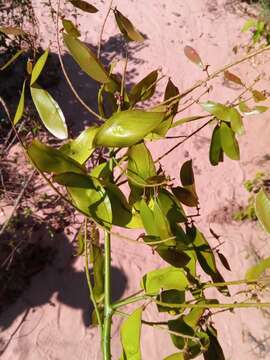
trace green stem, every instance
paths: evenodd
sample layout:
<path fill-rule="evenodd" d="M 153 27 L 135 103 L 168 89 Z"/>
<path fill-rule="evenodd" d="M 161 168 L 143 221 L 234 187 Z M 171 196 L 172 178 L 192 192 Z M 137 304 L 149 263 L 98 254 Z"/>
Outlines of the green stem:
<path fill-rule="evenodd" d="M 205 304 L 193 304 L 187 303 L 179 304 L 165 303 L 161 301 L 156 300 L 155 303 L 159 305 L 164 306 L 171 308 L 200 308 L 204 309 L 215 308 L 225 309 L 242 308 L 257 308 L 270 307 L 270 303 L 234 303 L 228 304 L 230 303 L 222 304 L 215 304 L 211 303 Z"/>
<path fill-rule="evenodd" d="M 120 307 L 125 306 L 132 303 L 143 300 L 145 300 L 149 299 L 149 296 L 145 295 L 139 295 L 137 296 L 131 296 L 125 299 L 115 302 L 112 306 L 113 309 L 118 309 Z"/>
<path fill-rule="evenodd" d="M 104 238 L 105 262 L 104 268 L 105 280 L 104 290 L 105 294 L 104 299 L 104 318 L 103 333 L 102 344 L 103 356 L 103 360 L 111 360 L 111 330 L 112 318 L 113 310 L 111 304 L 111 256 L 110 233 L 107 231 L 105 231 Z"/>
<path fill-rule="evenodd" d="M 203 284 L 203 287 L 204 289 L 214 287 L 220 287 L 238 285 L 243 285 L 241 284 L 250 285 L 254 285 L 262 283 L 265 281 L 269 281 L 270 279 L 270 277 L 263 277 L 263 278 L 255 280 L 248 280 L 244 279 L 232 281 L 215 283 L 209 283 Z"/>
<path fill-rule="evenodd" d="M 96 300 L 95 299 L 94 293 L 89 270 L 89 255 L 88 251 L 87 234 L 87 218 L 85 218 L 85 222 L 84 239 L 85 262 L 85 272 L 88 286 L 90 298 L 93 304 L 99 326 L 101 339 L 102 339 L 103 334 L 102 333 L 102 323 L 99 311 Z"/>

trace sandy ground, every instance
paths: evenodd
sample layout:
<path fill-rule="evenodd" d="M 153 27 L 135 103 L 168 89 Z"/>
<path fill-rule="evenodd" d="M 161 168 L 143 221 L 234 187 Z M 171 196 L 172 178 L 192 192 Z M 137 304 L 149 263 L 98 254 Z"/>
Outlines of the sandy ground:
<path fill-rule="evenodd" d="M 57 242 L 61 253 L 54 264 L 33 278 L 31 286 L 17 303 L 0 316 L 2 360 L 90 360 L 101 359 L 98 331 L 89 326 L 89 308 L 83 272 L 83 260 L 72 261 L 70 253 L 69 240 L 63 235 Z M 233 53 L 232 48 L 246 39 L 239 33 L 245 19 L 236 14 L 221 0 L 165 1 L 151 0 L 147 1 L 115 0 L 115 5 L 135 23 L 148 38 L 143 46 L 131 46 L 131 59 L 128 66 L 129 82 L 138 79 L 152 70 L 161 66 L 163 73 L 170 76 L 180 89 L 186 88 L 202 77 L 201 71 L 183 56 L 183 47 L 188 44 L 196 48 L 205 62 L 211 64 L 210 72 L 240 56 Z M 246 133 L 240 140 L 242 153 L 240 162 L 226 160 L 217 167 L 210 167 L 208 156 L 211 128 L 206 128 L 161 162 L 169 175 L 177 178 L 179 169 L 185 159 L 193 158 L 202 216 L 198 220 L 199 227 L 205 232 L 213 246 L 217 244 L 210 236 L 209 225 L 225 240 L 222 250 L 231 262 L 232 272 L 221 270 L 227 280 L 243 278 L 246 268 L 256 261 L 256 252 L 266 257 L 269 252 L 269 240 L 256 224 L 241 224 L 232 222 L 230 214 L 248 197 L 242 186 L 244 180 L 254 175 L 257 170 L 267 169 L 269 160 L 267 147 L 270 132 L 269 113 L 258 118 L 253 117 L 245 121 Z M 269 314 L 254 310 L 239 310 L 234 313 L 216 315 L 215 319 L 227 360 L 240 360 L 270 359 Z M 114 237 L 112 248 L 114 270 L 113 277 L 115 296 L 125 296 L 138 290 L 138 282 L 144 273 L 162 265 L 144 246 L 134 246 Z M 142 350 L 144 360 L 160 360 L 175 351 L 164 331 L 143 327 Z M 96 45 L 107 1 L 93 1 L 101 12 L 92 16 L 79 14 L 77 20 L 86 42 Z M 78 117 L 78 104 L 70 101 L 70 94 L 62 81 L 55 95 L 65 107 L 66 115 L 74 131 L 90 121 L 87 114 L 83 113 Z M 49 12 L 40 0 L 33 0 L 44 39 L 44 46 L 54 39 L 54 34 Z M 104 58 L 107 62 L 111 58 L 109 51 L 120 58 L 118 33 L 114 20 L 109 19 L 103 36 L 106 41 Z M 214 82 L 215 88 L 206 98 L 223 102 L 236 97 L 240 90 L 225 86 L 220 78 Z M 261 69 L 267 73 L 267 56 L 262 56 L 256 62 L 236 67 L 233 71 L 252 80 Z M 118 359 L 120 352 L 120 344 L 117 334 L 120 322 L 116 319 L 113 330 L 113 359 Z M 86 81 L 77 88 L 84 98 L 91 104 L 93 84 Z M 175 142 L 167 140 L 151 144 L 155 157 L 162 153 Z M 172 131 L 171 135 L 187 134 L 198 127 L 197 123 Z M 65 57 L 68 68 L 77 70 L 71 74 L 77 82 L 83 74 Z M 157 320 L 157 315 L 149 309 L 145 314 L 146 319 Z M 269 76 L 265 76 L 263 85 L 269 90 Z M 197 106 L 189 114 L 194 115 L 200 111 Z M 66 15 L 70 14 L 69 10 L 64 10 Z"/>

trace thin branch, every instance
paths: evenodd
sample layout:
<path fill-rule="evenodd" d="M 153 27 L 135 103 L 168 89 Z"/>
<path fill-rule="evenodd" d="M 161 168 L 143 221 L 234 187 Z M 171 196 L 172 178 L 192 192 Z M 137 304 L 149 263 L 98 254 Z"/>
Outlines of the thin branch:
<path fill-rule="evenodd" d="M 102 43 L 102 38 L 104 31 L 107 20 L 112 9 L 113 0 L 110 0 L 109 7 L 103 22 L 102 25 L 99 37 L 99 40 L 97 53 L 97 57 L 100 58 L 101 49 Z"/>
<path fill-rule="evenodd" d="M 85 218 L 84 240 L 85 262 L 85 272 L 88 286 L 90 298 L 93 304 L 99 327 L 101 340 L 103 335 L 102 327 L 102 323 L 98 307 L 97 303 L 95 299 L 94 293 L 89 270 L 89 256 L 88 252 L 87 233 L 87 218 Z"/>

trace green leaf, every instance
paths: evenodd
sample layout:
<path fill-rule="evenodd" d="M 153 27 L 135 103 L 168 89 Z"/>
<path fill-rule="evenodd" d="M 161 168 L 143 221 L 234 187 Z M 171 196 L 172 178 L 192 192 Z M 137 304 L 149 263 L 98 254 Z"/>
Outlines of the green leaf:
<path fill-rule="evenodd" d="M 243 28 L 240 30 L 243 32 L 245 32 L 251 29 L 252 28 L 256 27 L 257 21 L 254 19 L 248 19 L 244 24 Z"/>
<path fill-rule="evenodd" d="M 264 259 L 259 261 L 260 262 L 250 268 L 249 268 L 247 272 L 246 271 L 245 279 L 248 281 L 254 281 L 258 280 L 263 273 L 269 268 L 270 268 L 270 257 Z"/>
<path fill-rule="evenodd" d="M 36 84 L 30 87 L 30 88 L 33 101 L 41 119 L 44 125 L 51 134 L 60 139 L 66 139 L 68 136 L 67 127 L 65 121 L 64 115 L 63 115 L 62 111 L 57 103 L 48 92 L 40 87 Z"/>
<path fill-rule="evenodd" d="M 149 207 L 144 199 L 141 199 L 140 206 L 140 215 L 145 229 L 148 235 L 153 236 L 159 237 L 159 235 L 154 222 L 154 215 L 152 211 Z"/>
<path fill-rule="evenodd" d="M 250 107 L 244 102 L 242 102 L 239 104 L 239 108 L 242 113 L 247 116 L 256 115 L 262 113 L 263 113 L 268 110 L 268 107 L 264 106 L 256 106 L 252 108 L 248 108 Z"/>
<path fill-rule="evenodd" d="M 161 288 L 163 290 L 177 290 L 184 291 L 189 284 L 187 279 L 183 270 L 178 268 L 173 267 L 169 266 L 171 267 L 162 268 L 148 273 L 144 276 L 142 280 L 141 285 L 147 294 L 152 295 L 158 294 Z"/>
<path fill-rule="evenodd" d="M 189 122 L 197 120 L 204 118 L 205 118 L 205 115 L 199 115 L 197 116 L 192 116 L 183 118 L 176 121 L 171 125 L 171 128 L 174 128 L 183 124 Z"/>
<path fill-rule="evenodd" d="M 82 224 L 77 234 L 75 239 L 77 243 L 76 252 L 75 256 L 81 256 L 84 252 L 85 249 L 84 244 L 84 224 Z"/>
<path fill-rule="evenodd" d="M 72 158 L 81 164 L 85 163 L 92 154 L 94 152 L 95 148 L 93 145 L 93 141 L 96 134 L 98 130 L 98 128 L 93 126 L 81 132 L 81 133 L 76 139 L 72 140 L 71 140 L 58 149 L 63 153 Z"/>
<path fill-rule="evenodd" d="M 34 67 L 32 71 L 31 79 L 30 84 L 31 86 L 36 82 L 42 71 L 46 63 L 49 53 L 49 49 L 47 49 L 39 58 Z"/>
<path fill-rule="evenodd" d="M 155 91 L 156 87 L 156 83 L 158 76 L 158 70 L 154 70 L 145 77 L 135 85 L 131 88 L 131 90 L 129 94 L 130 104 L 132 106 L 138 102 L 147 100 L 152 97 Z"/>
<path fill-rule="evenodd" d="M 187 58 L 192 62 L 201 68 L 204 69 L 204 66 L 202 61 L 199 55 L 195 49 L 190 46 L 185 46 L 184 48 L 184 52 Z"/>
<path fill-rule="evenodd" d="M 176 304 L 183 304 L 185 301 L 185 291 L 173 290 L 166 290 L 168 291 L 163 291 L 158 295 L 157 300 L 163 302 L 161 303 Z M 163 306 L 157 304 L 158 311 L 161 312 L 167 312 L 171 314 L 171 315 L 175 315 L 181 313 L 183 309 L 178 308 L 174 308 Z"/>
<path fill-rule="evenodd" d="M 230 108 L 228 112 L 228 118 L 230 121 L 232 130 L 236 133 L 236 134 L 241 135 L 244 133 L 244 127 L 242 119 L 242 117 L 238 111 L 238 110 L 234 108 Z"/>
<path fill-rule="evenodd" d="M 14 119 L 13 122 L 15 126 L 21 119 L 23 115 L 25 104 L 25 85 L 26 81 L 24 81 L 20 98 L 19 102 Z"/>
<path fill-rule="evenodd" d="M 97 133 L 95 138 L 95 142 L 96 146 L 115 147 L 128 147 L 133 145 L 137 143 L 142 140 L 145 136 L 156 128 L 161 122 L 164 116 L 164 113 L 152 112 L 148 112 L 140 110 L 129 110 L 116 113 L 103 124 L 99 129 Z"/>
<path fill-rule="evenodd" d="M 209 337 L 210 343 L 208 348 L 206 352 L 203 353 L 204 359 L 205 360 L 225 360 L 225 357 L 222 349 L 218 341 L 217 337 L 217 333 L 213 326 L 211 325 L 210 327 L 209 325 L 206 331 Z"/>
<path fill-rule="evenodd" d="M 98 246 L 94 244 L 91 245 L 92 249 L 93 269 L 94 284 L 93 291 L 94 297 L 97 303 L 102 302 L 104 298 L 104 257 L 102 249 Z"/>
<path fill-rule="evenodd" d="M 171 247 L 163 245 L 158 245 L 160 246 L 157 246 L 156 250 L 160 257 L 169 264 L 177 268 L 182 268 L 189 263 L 190 259 L 190 258 L 185 252 L 180 250 L 175 247 Z"/>
<path fill-rule="evenodd" d="M 224 152 L 230 159 L 235 160 L 239 160 L 240 158 L 240 152 L 238 143 L 235 137 L 235 135 L 232 129 L 224 122 L 222 122 L 220 128 L 219 132 L 220 132 L 221 145 L 222 149 Z"/>
<path fill-rule="evenodd" d="M 210 147 L 209 152 L 209 158 L 211 165 L 216 166 L 221 161 L 222 151 L 220 135 L 220 129 L 218 125 L 214 128 L 212 135 Z"/>
<path fill-rule="evenodd" d="M 75 206 L 83 213 L 94 219 L 99 224 L 107 229 L 110 229 L 112 222 L 112 210 L 111 206 L 110 199 L 106 190 L 97 179 L 91 179 L 90 177 L 68 173 L 64 173 L 57 176 L 54 176 L 54 180 L 61 184 L 65 184 Z"/>
<path fill-rule="evenodd" d="M 270 233 L 270 200 L 268 195 L 264 189 L 262 188 L 257 194 L 255 198 L 255 209 L 256 215 L 266 232 Z"/>
<path fill-rule="evenodd" d="M 82 70 L 92 78 L 98 82 L 103 83 L 107 83 L 111 81 L 110 77 L 104 68 L 102 64 L 97 58 L 95 54 L 83 43 L 78 39 L 71 35 L 63 33 L 64 42 L 70 53 Z"/>
<path fill-rule="evenodd" d="M 184 211 L 181 204 L 177 199 L 177 198 L 170 193 L 170 192 L 165 189 L 161 189 L 159 192 L 158 197 L 159 204 L 161 209 L 165 216 L 168 220 L 170 224 L 174 225 L 175 223 L 186 222 L 187 219 Z"/>
<path fill-rule="evenodd" d="M 177 352 L 179 353 L 175 353 L 166 357 L 166 358 L 163 359 L 165 360 L 186 360 L 185 357 L 184 353 L 182 352 Z"/>
<path fill-rule="evenodd" d="M 194 336 L 194 331 L 190 326 L 186 324 L 182 317 L 179 317 L 179 318 L 171 320 L 168 321 L 168 326 L 169 330 L 178 333 L 189 336 Z M 187 342 L 183 336 L 179 335 L 171 334 L 171 336 L 173 343 L 176 347 L 178 349 L 183 350 Z"/>
<path fill-rule="evenodd" d="M 21 28 L 17 27 L 0 27 L 0 32 L 5 33 L 3 34 L 7 35 L 22 36 L 26 34 Z"/>
<path fill-rule="evenodd" d="M 142 308 L 140 307 L 133 312 L 122 324 L 120 330 L 120 334 L 123 351 L 123 359 L 130 360 L 141 360 L 141 356 L 140 341 L 141 336 L 142 314 Z"/>
<path fill-rule="evenodd" d="M 126 39 L 130 41 L 134 41 L 141 42 L 145 40 L 141 33 L 135 28 L 128 18 L 125 17 L 121 12 L 116 9 L 114 11 L 115 19 L 120 31 L 125 37 Z"/>
<path fill-rule="evenodd" d="M 66 33 L 74 37 L 80 37 L 81 35 L 80 31 L 77 28 L 73 23 L 71 20 L 66 19 L 62 19 L 62 23 L 65 31 L 66 31 Z"/>
<path fill-rule="evenodd" d="M 43 172 L 58 174 L 67 172 L 71 172 L 75 173 L 82 174 L 86 172 L 85 168 L 75 161 L 59 151 L 59 150 L 55 149 L 41 143 L 37 140 L 34 140 L 31 145 L 27 148 L 27 152 L 30 158 L 38 169 Z"/>
<path fill-rule="evenodd" d="M 239 85 L 244 86 L 244 85 L 241 79 L 236 75 L 232 73 L 227 70 L 225 71 L 224 72 L 224 76 L 226 80 L 230 81 Z"/>
<path fill-rule="evenodd" d="M 16 54 L 11 57 L 5 64 L 0 67 L 0 71 L 3 71 L 4 70 L 10 65 L 23 53 L 24 53 L 24 50 L 20 50 L 16 52 Z"/>
<path fill-rule="evenodd" d="M 69 0 L 69 1 L 74 7 L 78 8 L 83 11 L 90 13 L 94 13 L 98 12 L 98 9 L 94 6 L 85 1 L 81 0 Z"/>
<path fill-rule="evenodd" d="M 172 188 L 172 191 L 175 197 L 182 203 L 187 206 L 192 207 L 196 207 L 199 203 L 197 195 L 192 191 L 186 188 L 180 187 L 181 186 Z"/>
<path fill-rule="evenodd" d="M 147 183 L 147 179 L 151 177 L 156 175 L 156 171 L 154 162 L 152 158 L 151 154 L 143 142 L 132 146 L 128 150 L 128 162 L 127 173 L 130 183 L 134 186 L 139 186 L 144 187 Z"/>
<path fill-rule="evenodd" d="M 202 108 L 206 111 L 215 116 L 217 119 L 225 121 L 229 121 L 228 118 L 228 113 L 229 107 L 226 106 L 220 103 L 217 103 L 212 101 L 209 101 L 201 103 Z"/>

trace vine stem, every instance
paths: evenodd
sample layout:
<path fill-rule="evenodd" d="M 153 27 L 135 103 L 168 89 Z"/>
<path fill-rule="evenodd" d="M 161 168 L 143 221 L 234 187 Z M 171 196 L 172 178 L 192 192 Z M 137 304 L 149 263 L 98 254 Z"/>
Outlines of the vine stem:
<path fill-rule="evenodd" d="M 112 9 L 113 0 L 110 0 L 109 7 L 103 22 L 102 25 L 99 37 L 99 40 L 97 53 L 97 57 L 100 58 L 101 49 L 102 43 L 102 38 L 104 31 L 107 20 Z"/>
<path fill-rule="evenodd" d="M 111 360 L 111 328 L 113 311 L 111 303 L 111 242 L 110 233 L 105 229 L 104 236 L 104 247 L 105 255 L 104 253 L 105 258 L 104 265 L 104 278 L 105 276 L 104 283 L 104 316 L 103 335 L 102 340 L 103 360 Z"/>
<path fill-rule="evenodd" d="M 185 308 L 183 309 L 189 308 L 191 309 L 196 308 L 207 309 L 212 308 L 225 309 L 246 308 L 259 308 L 270 307 L 270 303 L 256 303 L 252 302 L 248 303 L 249 302 L 235 303 L 217 303 L 199 304 L 195 304 L 185 303 L 181 304 L 165 303 L 161 301 L 155 300 L 156 305 L 165 306 L 169 308 Z"/>
<path fill-rule="evenodd" d="M 88 251 L 87 234 L 87 219 L 85 216 L 84 227 L 84 238 L 85 266 L 85 271 L 87 283 L 89 291 L 90 298 L 93 304 L 97 319 L 100 331 L 100 336 L 102 340 L 103 334 L 102 327 L 102 323 L 97 303 L 95 299 L 94 293 L 89 270 L 89 255 Z"/>

